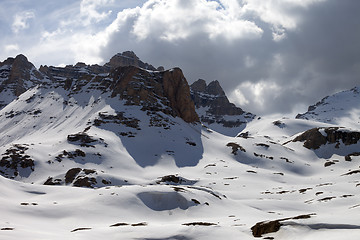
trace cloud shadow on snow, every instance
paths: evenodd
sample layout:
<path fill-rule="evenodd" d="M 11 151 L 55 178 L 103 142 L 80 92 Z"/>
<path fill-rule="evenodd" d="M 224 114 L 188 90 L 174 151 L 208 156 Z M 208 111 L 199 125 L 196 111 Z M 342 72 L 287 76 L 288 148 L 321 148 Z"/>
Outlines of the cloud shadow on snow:
<path fill-rule="evenodd" d="M 314 230 L 327 229 L 336 229 L 340 230 L 344 229 L 360 229 L 360 225 L 344 224 L 329 224 L 325 223 L 311 224 L 301 224 L 294 222 L 286 222 L 282 224 L 284 225 L 297 226 L 307 227 Z"/>
<path fill-rule="evenodd" d="M 119 135 L 120 138 L 125 148 L 135 161 L 142 167 L 153 166 L 160 162 L 169 161 L 174 161 L 177 167 L 196 166 L 202 158 L 204 150 L 201 138 L 201 133 L 200 126 L 196 125 L 193 125 L 183 122 L 180 129 L 174 129 L 165 130 L 162 128 L 150 128 L 150 132 L 142 132 L 142 130 L 138 131 L 134 137 L 123 136 Z"/>

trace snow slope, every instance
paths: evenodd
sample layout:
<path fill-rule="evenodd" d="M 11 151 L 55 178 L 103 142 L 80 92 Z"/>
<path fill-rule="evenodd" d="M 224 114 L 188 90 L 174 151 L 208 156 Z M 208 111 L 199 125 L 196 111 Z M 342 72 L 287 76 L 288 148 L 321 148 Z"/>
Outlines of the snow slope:
<path fill-rule="evenodd" d="M 359 87 L 354 87 L 353 89 L 340 92 L 330 96 L 325 97 L 320 101 L 314 105 L 310 106 L 307 112 L 303 114 L 299 114 L 296 118 L 302 119 L 306 119 L 329 123 L 331 123 L 349 127 L 356 129 L 359 129 L 360 125 L 360 100 Z"/>
<path fill-rule="evenodd" d="M 281 120 L 285 126 L 281 128 L 266 119 L 248 125 L 249 138 L 232 138 L 194 126 L 182 123 L 173 135 L 158 135 L 149 130 L 136 143 L 142 146 L 139 156 L 133 157 L 127 147 L 127 143 L 112 131 L 91 126 L 88 134 L 105 140 L 94 144 L 95 148 L 76 146 L 84 151 L 89 158 L 81 159 L 68 159 L 50 164 L 46 162 L 65 148 L 68 152 L 75 147 L 65 139 L 67 134 L 81 131 L 86 125 L 82 126 L 77 119 L 87 119 L 89 112 L 84 107 L 82 115 L 75 110 L 80 107 L 74 105 L 74 109 L 65 111 L 64 122 L 49 129 L 45 126 L 37 125 L 38 131 L 29 132 L 23 137 L 14 129 L 8 128 L 15 138 L 12 143 L 3 143 L 2 151 L 12 144 L 28 144 L 29 149 L 26 153 L 36 160 L 35 171 L 26 177 L 19 176 L 12 180 L 1 177 L 2 194 L 0 198 L 1 214 L 0 220 L 1 228 L 0 236 L 5 239 L 96 239 L 101 236 L 110 239 L 217 239 L 224 237 L 232 239 L 253 239 L 250 228 L 257 222 L 307 214 L 317 214 L 308 219 L 285 222 L 280 232 L 267 234 L 278 239 L 301 239 L 338 238 L 358 239 L 360 235 L 359 216 L 359 197 L 357 188 L 359 181 L 356 174 L 343 175 L 358 168 L 358 156 L 350 162 L 344 161 L 344 156 L 335 154 L 327 159 L 318 157 L 314 151 L 304 148 L 301 142 L 292 142 L 281 145 L 297 133 L 320 124 L 302 120 Z M 48 186 L 42 185 L 48 176 L 61 177 L 67 170 L 74 167 L 97 170 L 96 179 L 105 179 L 112 184 L 98 184 L 92 188 L 77 188 L 65 183 L 60 186 Z M 201 146 L 201 154 L 189 154 L 184 146 L 165 145 L 169 140 L 180 144 L 184 137 L 178 134 L 182 130 L 200 137 L 191 139 Z M 140 157 L 146 158 L 157 151 L 160 156 L 157 161 L 145 166 Z M 225 146 L 229 143 L 236 143 L 242 146 L 247 152 L 238 151 L 236 155 L 232 154 L 232 148 Z M 161 177 L 174 174 L 180 178 L 179 182 L 161 181 Z M 166 138 L 158 149 L 152 143 L 161 138 Z M 335 161 L 334 165 L 323 167 L 327 161 Z M 99 110 L 110 107 L 99 102 Z M 94 153 L 100 153 L 100 158 Z"/>

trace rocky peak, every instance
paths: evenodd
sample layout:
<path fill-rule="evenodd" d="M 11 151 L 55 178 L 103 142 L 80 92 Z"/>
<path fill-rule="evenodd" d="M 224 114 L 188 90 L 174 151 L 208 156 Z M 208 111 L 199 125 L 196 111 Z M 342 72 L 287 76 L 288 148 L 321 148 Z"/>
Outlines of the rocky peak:
<path fill-rule="evenodd" d="M 44 77 L 39 71 L 37 71 L 33 64 L 29 62 L 27 58 L 21 54 L 13 58 L 7 58 L 4 62 L 0 62 L 0 91 L 1 95 L 0 100 L 0 109 L 16 97 L 20 95 L 28 89 L 40 83 Z"/>
<path fill-rule="evenodd" d="M 52 80 L 55 87 L 61 87 L 71 92 L 69 94 L 80 92 L 91 85 L 91 89 L 97 89 L 106 92 L 111 91 L 111 97 L 120 96 L 120 99 L 124 99 L 128 105 L 137 105 L 142 106 L 142 110 L 154 113 L 159 111 L 172 116 L 181 118 L 187 122 L 195 122 L 199 121 L 194 104 L 191 98 L 189 86 L 181 70 L 177 68 L 165 71 L 158 71 L 152 66 L 143 62 L 136 56 L 134 52 L 128 51 L 121 54 L 117 54 L 107 63 L 103 66 L 93 65 L 90 66 L 80 62 L 75 65 L 68 65 L 64 67 L 41 66 L 40 71 L 47 75 Z"/>
<path fill-rule="evenodd" d="M 145 63 L 138 58 L 136 54 L 132 51 L 124 51 L 126 52 L 116 54 L 111 58 L 109 62 L 104 65 L 106 67 L 110 67 L 108 68 L 113 69 L 117 67 L 126 66 L 133 66 L 141 68 L 148 70 L 155 71 L 157 70 L 162 71 L 164 67 L 160 67 L 157 69 L 150 64 L 146 63 Z"/>
<path fill-rule="evenodd" d="M 195 107 L 190 95 L 190 88 L 180 68 L 176 68 L 161 72 L 150 72 L 143 69 L 132 66 L 128 66 L 126 67 L 119 67 L 115 69 L 110 73 L 110 77 L 113 78 L 113 83 L 111 87 L 112 93 L 112 97 L 119 95 L 121 99 L 126 100 L 128 105 L 141 105 L 143 110 L 150 112 L 148 113 L 161 111 L 163 113 L 182 118 L 186 122 L 195 122 L 199 121 L 198 115 L 195 111 Z"/>
<path fill-rule="evenodd" d="M 20 54 L 14 58 L 9 58 L 3 62 L 0 66 L 4 66 L 7 65 L 8 67 L 6 72 L 3 76 L 7 79 L 2 83 L 7 84 L 15 84 L 17 88 L 13 89 L 16 96 L 18 96 L 25 91 L 22 86 L 24 81 L 30 79 L 30 71 L 35 68 L 27 59 L 24 55 Z"/>
<path fill-rule="evenodd" d="M 191 84 L 192 95 L 196 108 L 205 107 L 210 108 L 206 111 L 211 114 L 220 116 L 221 115 L 240 115 L 244 113 L 242 109 L 237 107 L 232 103 L 230 103 L 222 88 L 217 80 L 211 82 L 206 86 L 204 88 L 205 81 L 201 79 Z"/>
<path fill-rule="evenodd" d="M 225 134 L 228 132 L 233 132 L 229 135 L 235 135 L 244 128 L 246 123 L 250 121 L 254 118 L 253 114 L 245 112 L 241 108 L 237 107 L 232 103 L 228 99 L 220 84 L 217 80 L 210 82 L 207 86 L 205 80 L 200 79 L 191 84 L 191 92 L 192 98 L 195 104 L 196 109 L 200 118 L 202 122 L 216 129 L 213 129 Z M 232 128 L 237 128 L 233 131 L 229 130 Z M 216 126 L 222 126 L 221 128 L 215 127 Z M 222 131 L 225 127 L 226 131 Z"/>
<path fill-rule="evenodd" d="M 210 82 L 208 86 L 206 88 L 206 93 L 217 96 L 225 96 L 225 93 L 220 85 L 220 83 L 216 80 L 211 82 Z"/>
<path fill-rule="evenodd" d="M 205 80 L 201 79 L 200 79 L 196 81 L 192 84 L 191 85 L 191 90 L 194 92 L 201 92 L 205 93 L 206 91 L 206 89 L 207 85 Z"/>

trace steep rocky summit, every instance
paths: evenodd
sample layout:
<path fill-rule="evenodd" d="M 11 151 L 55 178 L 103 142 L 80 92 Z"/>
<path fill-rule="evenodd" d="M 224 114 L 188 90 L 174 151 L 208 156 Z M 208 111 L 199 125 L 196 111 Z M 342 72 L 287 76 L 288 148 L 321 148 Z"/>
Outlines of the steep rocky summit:
<path fill-rule="evenodd" d="M 132 51 L 124 51 L 126 52 L 116 54 L 111 58 L 109 62 L 104 65 L 106 67 L 113 69 L 117 67 L 126 66 L 133 66 L 153 71 L 161 71 L 165 69 L 162 67 L 158 67 L 157 69 L 153 66 L 151 64 L 145 63 L 138 58 L 136 54 Z"/>
<path fill-rule="evenodd" d="M 4 62 L 0 62 L 0 109 L 4 107 L 14 99 L 23 93 L 28 89 L 44 81 L 44 77 L 24 55 L 20 54 L 14 58 L 7 58 Z"/>
<path fill-rule="evenodd" d="M 103 66 L 95 65 L 87 65 L 83 63 L 77 63 L 75 66 L 71 65 L 64 67 L 41 66 L 40 71 L 52 79 L 55 86 L 64 88 L 71 94 L 79 93 L 86 88 L 88 93 L 92 89 L 102 90 L 104 92 L 111 92 L 111 98 L 118 96 L 121 100 L 126 100 L 126 104 L 142 106 L 142 110 L 154 113 L 157 112 L 162 112 L 169 115 L 182 118 L 185 122 L 198 122 L 199 119 L 195 110 L 194 104 L 191 99 L 189 85 L 181 70 L 177 68 L 165 71 L 158 71 L 150 65 L 141 61 L 133 52 L 123 52 L 125 53 L 115 55 L 110 61 Z"/>
<path fill-rule="evenodd" d="M 244 111 L 229 101 L 224 91 L 217 80 L 211 82 L 207 85 L 205 80 L 199 79 L 191 85 L 191 92 L 192 98 L 195 104 L 196 110 L 202 122 L 215 130 L 228 135 L 235 135 L 239 132 L 245 127 L 246 123 L 252 120 L 255 116 L 252 114 Z"/>
<path fill-rule="evenodd" d="M 119 95 L 121 99 L 125 99 L 128 105 L 139 105 L 143 106 L 143 110 L 148 110 L 153 112 L 160 111 L 175 117 L 178 116 L 187 122 L 197 122 L 199 119 L 195 111 L 195 106 L 191 99 L 189 86 L 180 68 L 176 68 L 161 72 L 151 72 L 132 66 L 127 67 L 118 67 L 110 73 L 113 82 L 110 87 L 113 97 Z"/>

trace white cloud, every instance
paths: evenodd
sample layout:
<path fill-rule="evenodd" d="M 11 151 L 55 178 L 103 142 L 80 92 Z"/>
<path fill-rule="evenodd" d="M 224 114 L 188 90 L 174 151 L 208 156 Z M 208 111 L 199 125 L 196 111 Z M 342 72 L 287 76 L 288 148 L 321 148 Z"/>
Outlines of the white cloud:
<path fill-rule="evenodd" d="M 246 106 L 251 102 L 247 99 L 246 98 L 242 92 L 240 88 L 238 88 L 236 89 L 232 92 L 230 93 L 229 98 L 230 100 L 231 98 L 232 102 L 234 102 L 238 104 L 240 106 Z"/>
<path fill-rule="evenodd" d="M 111 13 L 111 11 L 110 10 L 106 12 L 105 11 L 99 12 L 98 8 L 102 7 L 100 6 L 105 6 L 109 4 L 114 2 L 114 0 L 82 0 L 80 4 L 80 14 L 84 25 L 88 25 L 92 23 L 93 22 L 99 22 L 103 20 L 108 17 Z"/>
<path fill-rule="evenodd" d="M 32 11 L 22 11 L 24 12 L 17 13 L 14 18 L 14 20 L 12 24 L 12 29 L 14 33 L 18 33 L 20 31 L 29 27 L 29 25 L 28 21 L 33 18 L 35 18 L 35 13 Z"/>
<path fill-rule="evenodd" d="M 6 45 L 4 48 L 4 51 L 8 54 L 10 54 L 19 50 L 19 46 L 16 44 L 8 44 L 10 45 Z"/>
<path fill-rule="evenodd" d="M 132 32 L 139 40 L 143 40 L 154 37 L 170 42 L 187 38 L 193 35 L 200 34 L 206 34 L 209 39 L 222 38 L 230 40 L 245 38 L 256 38 L 261 36 L 262 30 L 254 23 L 242 18 L 240 14 L 234 14 L 233 9 L 228 7 L 220 8 L 220 4 L 214 1 L 196 0 L 149 0 L 143 7 L 137 9 L 137 15 L 132 28 Z M 118 18 L 125 17 L 120 14 Z M 128 12 L 124 12 L 126 15 Z"/>
<path fill-rule="evenodd" d="M 281 95 L 282 88 L 275 81 L 269 80 L 262 80 L 255 83 L 248 81 L 243 82 L 235 89 L 229 94 L 229 99 L 234 102 L 241 106 L 246 106 L 250 105 L 254 108 L 252 109 L 258 111 L 263 111 L 269 103 L 267 101 L 271 100 L 275 102 L 277 98 Z"/>
<path fill-rule="evenodd" d="M 243 0 L 244 6 L 243 4 L 242 11 L 246 14 L 252 14 L 259 18 L 263 21 L 272 25 L 273 33 L 273 38 L 275 41 L 279 41 L 283 39 L 286 35 L 286 30 L 293 30 L 297 28 L 298 24 L 302 21 L 302 17 L 299 10 L 301 9 L 305 9 L 311 6 L 312 4 L 326 1 L 328 0 L 265 0 Z M 229 0 L 224 0 L 225 2 Z"/>

